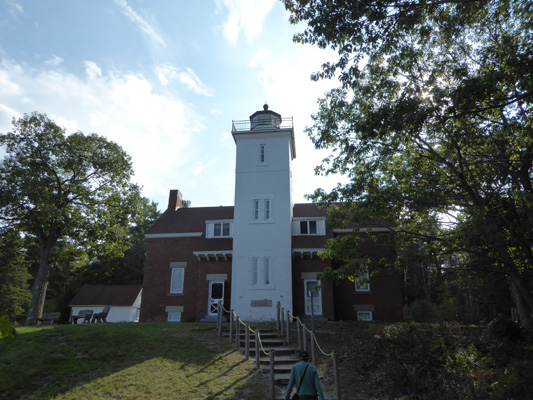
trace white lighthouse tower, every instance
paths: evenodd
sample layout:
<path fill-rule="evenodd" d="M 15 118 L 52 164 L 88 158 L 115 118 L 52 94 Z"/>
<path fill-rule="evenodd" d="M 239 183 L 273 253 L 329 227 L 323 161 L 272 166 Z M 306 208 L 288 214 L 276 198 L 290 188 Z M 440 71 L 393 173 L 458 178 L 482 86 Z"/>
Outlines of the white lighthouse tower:
<path fill-rule="evenodd" d="M 247 121 L 233 121 L 232 133 L 237 147 L 236 160 L 235 205 L 233 229 L 233 246 L 231 306 L 242 320 L 257 321 L 275 320 L 276 315 L 276 307 L 278 300 L 285 310 L 292 310 L 292 245 L 291 227 L 293 203 L 292 198 L 291 163 L 295 156 L 294 132 L 292 118 L 282 118 L 280 114 L 269 110 L 265 103 L 263 111 L 256 111 Z"/>

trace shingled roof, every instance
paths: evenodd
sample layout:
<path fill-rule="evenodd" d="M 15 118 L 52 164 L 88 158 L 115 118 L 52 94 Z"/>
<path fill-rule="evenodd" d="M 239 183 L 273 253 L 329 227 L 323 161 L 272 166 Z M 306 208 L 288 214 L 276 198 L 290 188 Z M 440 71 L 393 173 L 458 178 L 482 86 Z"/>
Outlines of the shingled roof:
<path fill-rule="evenodd" d="M 132 306 L 142 289 L 142 285 L 84 285 L 70 303 L 69 306 Z"/>

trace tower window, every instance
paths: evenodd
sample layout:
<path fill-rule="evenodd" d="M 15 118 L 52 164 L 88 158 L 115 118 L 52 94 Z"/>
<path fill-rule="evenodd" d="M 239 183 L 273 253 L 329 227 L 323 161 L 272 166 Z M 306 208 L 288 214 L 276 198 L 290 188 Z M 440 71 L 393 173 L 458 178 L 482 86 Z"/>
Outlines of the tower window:
<path fill-rule="evenodd" d="M 260 198 L 262 199 L 252 199 L 252 220 L 259 222 L 263 222 L 267 221 L 272 222 L 272 199 Z"/>
<path fill-rule="evenodd" d="M 251 282 L 252 286 L 257 287 L 263 287 L 271 285 L 270 262 L 270 257 L 252 257 L 252 277 Z"/>
<path fill-rule="evenodd" d="M 260 147 L 260 155 L 259 160 L 260 158 L 260 163 L 265 163 L 265 147 L 267 147 L 263 144 L 261 144 Z"/>

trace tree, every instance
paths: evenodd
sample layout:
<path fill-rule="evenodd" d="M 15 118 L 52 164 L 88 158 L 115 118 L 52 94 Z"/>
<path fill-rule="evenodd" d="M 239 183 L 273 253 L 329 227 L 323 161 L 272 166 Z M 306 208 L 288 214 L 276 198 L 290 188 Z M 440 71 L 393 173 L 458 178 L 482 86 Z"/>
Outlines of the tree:
<path fill-rule="evenodd" d="M 293 23 L 307 20 L 308 26 L 293 39 L 298 42 L 333 48 L 338 52 L 338 60 L 326 64 L 311 79 L 339 77 L 340 86 L 319 99 L 319 111 L 313 116 L 314 124 L 308 130 L 317 148 L 329 148 L 334 152 L 316 171 L 323 174 L 342 173 L 350 177 L 350 182 L 331 191 L 317 190 L 312 197 L 316 202 L 327 203 L 341 201 L 357 203 L 357 207 L 347 207 L 344 219 L 357 222 L 375 216 L 398 220 L 398 236 L 439 242 L 447 251 L 468 254 L 472 263 L 483 266 L 487 276 L 495 271 L 505 278 L 523 327 L 533 333 L 533 300 L 531 283 L 533 274 L 533 197 L 532 174 L 533 152 L 533 10 L 529 1 L 485 0 L 414 0 L 396 1 L 374 0 L 349 1 L 283 0 Z M 434 238 L 425 234 L 428 223 L 443 225 L 443 216 L 447 216 L 448 224 Z"/>
<path fill-rule="evenodd" d="M 44 114 L 34 113 L 13 120 L 14 131 L 0 136 L 0 145 L 6 149 L 6 156 L 0 163 L 0 214 L 1 228 L 12 227 L 19 232 L 34 239 L 39 245 L 39 265 L 32 291 L 32 297 L 26 323 L 34 324 L 42 313 L 50 271 L 50 261 L 59 242 L 63 241 L 77 247 L 81 247 L 89 254 L 106 252 L 119 254 L 127 245 L 126 236 L 129 221 L 136 212 L 140 196 L 138 187 L 130 182 L 132 171 L 130 158 L 120 146 L 94 134 L 85 135 L 79 132 L 69 135 Z"/>
<path fill-rule="evenodd" d="M 6 231 L 0 239 L 0 315 L 4 315 L 13 320 L 20 316 L 25 314 L 31 298 L 31 292 L 29 286 L 29 279 L 32 277 L 28 271 L 28 263 L 25 259 L 23 248 L 23 242 L 16 231 Z"/>

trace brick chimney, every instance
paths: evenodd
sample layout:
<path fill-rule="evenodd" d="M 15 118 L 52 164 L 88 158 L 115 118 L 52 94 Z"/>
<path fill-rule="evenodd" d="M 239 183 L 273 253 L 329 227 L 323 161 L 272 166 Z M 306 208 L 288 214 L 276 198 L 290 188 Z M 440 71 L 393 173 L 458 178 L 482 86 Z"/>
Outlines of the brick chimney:
<path fill-rule="evenodd" d="M 168 207 L 167 210 L 175 211 L 179 208 L 182 208 L 182 193 L 178 190 L 170 190 Z"/>

